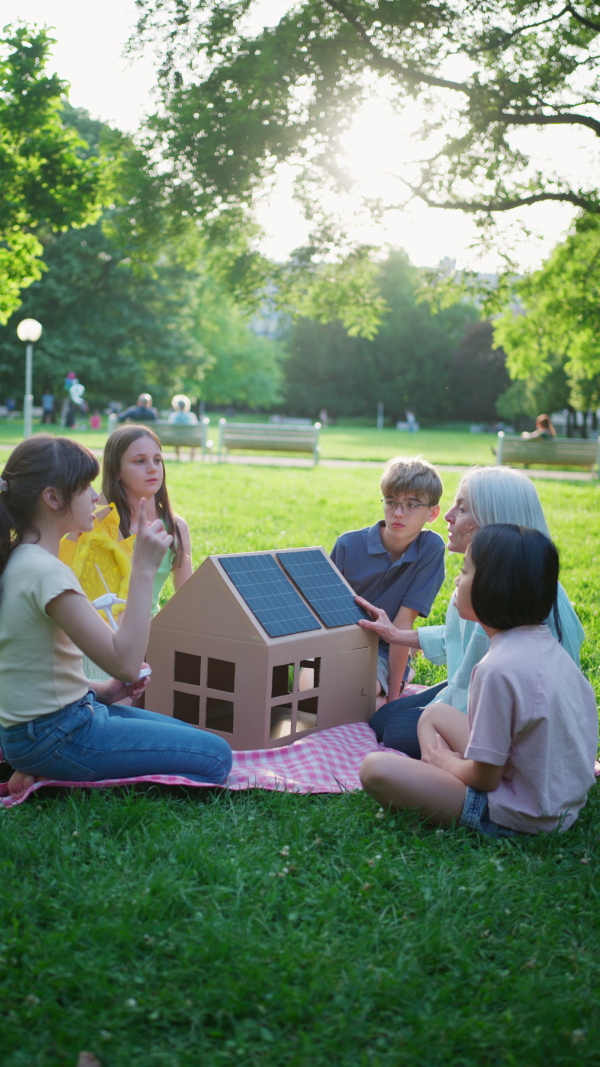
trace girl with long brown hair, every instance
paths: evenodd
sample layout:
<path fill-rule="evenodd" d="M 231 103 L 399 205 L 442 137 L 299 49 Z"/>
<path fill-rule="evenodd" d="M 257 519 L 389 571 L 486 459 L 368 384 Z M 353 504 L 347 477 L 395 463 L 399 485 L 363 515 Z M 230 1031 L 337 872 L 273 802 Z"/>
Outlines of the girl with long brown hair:
<path fill-rule="evenodd" d="M 107 501 L 115 505 L 119 514 L 121 535 L 125 538 L 137 533 L 140 501 L 146 499 L 147 521 L 161 520 L 167 533 L 173 537 L 172 549 L 167 553 L 157 573 L 154 587 L 152 609 L 153 615 L 158 609 L 158 600 L 161 588 L 171 573 L 176 592 L 192 574 L 190 535 L 185 520 L 174 514 L 168 496 L 160 440 L 149 427 L 130 424 L 117 428 L 107 440 L 104 451 L 102 470 L 102 491 Z"/>

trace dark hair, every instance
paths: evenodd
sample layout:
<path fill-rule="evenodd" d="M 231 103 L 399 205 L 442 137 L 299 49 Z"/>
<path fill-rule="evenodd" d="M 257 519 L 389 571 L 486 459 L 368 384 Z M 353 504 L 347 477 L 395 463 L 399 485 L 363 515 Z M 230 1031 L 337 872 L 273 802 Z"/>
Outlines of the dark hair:
<path fill-rule="evenodd" d="M 71 439 L 44 434 L 39 434 L 24 441 L 13 450 L 1 476 L 7 487 L 0 492 L 0 574 L 5 569 L 11 551 L 21 543 L 24 533 L 30 530 L 40 536 L 35 521 L 40 495 L 45 488 L 52 487 L 60 493 L 63 501 L 63 511 L 67 511 L 74 496 L 89 486 L 99 473 L 99 462 L 89 450 Z"/>
<path fill-rule="evenodd" d="M 471 557 L 475 570 L 471 590 L 471 602 L 477 618 L 484 624 L 499 630 L 506 630 L 525 625 L 539 625 L 547 619 L 553 609 L 556 628 L 560 640 L 562 636 L 557 606 L 559 559 L 557 549 L 551 540 L 542 533 L 529 527 L 506 524 L 493 524 L 484 527 L 475 533 L 470 548 Z"/>
<path fill-rule="evenodd" d="M 149 437 L 156 445 L 158 451 L 162 451 L 160 440 L 147 425 L 127 424 L 113 431 L 106 441 L 103 457 L 102 474 L 102 491 L 108 503 L 114 503 L 119 515 L 121 532 L 124 538 L 130 536 L 131 511 L 119 479 L 122 457 L 131 444 L 142 437 Z M 173 536 L 173 548 L 176 565 L 180 565 L 183 555 L 183 547 L 179 530 L 169 499 L 166 484 L 166 473 L 163 467 L 163 480 L 160 488 L 154 495 L 155 504 L 158 513 L 165 525 L 167 532 Z"/>

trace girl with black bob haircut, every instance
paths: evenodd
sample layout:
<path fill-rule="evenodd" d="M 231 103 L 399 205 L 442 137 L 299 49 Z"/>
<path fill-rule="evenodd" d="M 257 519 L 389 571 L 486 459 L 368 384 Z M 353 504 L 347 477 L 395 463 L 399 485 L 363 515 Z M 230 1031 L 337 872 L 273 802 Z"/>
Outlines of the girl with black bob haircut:
<path fill-rule="evenodd" d="M 17 799 L 40 778 L 76 782 L 176 773 L 196 781 L 222 783 L 231 767 L 231 748 L 222 738 L 165 715 L 118 704 L 118 700 L 140 695 L 148 680 L 139 678 L 149 635 L 153 586 L 156 573 L 173 540 L 161 517 L 147 516 L 147 498 L 140 496 L 137 534 L 127 602 L 119 628 L 114 632 L 89 602 L 72 570 L 58 559 L 60 541 L 66 534 L 92 531 L 98 494 L 91 484 L 100 469 L 91 452 L 70 439 L 38 434 L 20 444 L 11 455 L 0 478 L 0 743 L 5 759 L 14 770 L 7 791 Z M 107 680 L 94 682 L 92 689 L 82 667 L 84 654 L 108 674 Z M 148 477 L 149 493 L 153 491 L 153 479 Z"/>
<path fill-rule="evenodd" d="M 544 622 L 556 601 L 558 581 L 558 553 L 551 540 L 539 531 L 523 526 L 494 524 L 482 528 L 473 536 L 456 583 L 455 604 L 461 619 L 479 623 L 490 640 L 490 649 L 472 671 L 467 715 L 446 703 L 430 703 L 423 711 L 417 726 L 422 756 L 419 761 L 388 752 L 373 753 L 364 760 L 359 773 L 366 791 L 384 806 L 395 810 L 416 809 L 424 820 L 442 827 L 460 825 L 497 838 L 567 829 L 575 821 L 593 783 L 598 737 L 598 719 L 595 695 L 589 683 Z"/>
<path fill-rule="evenodd" d="M 557 607 L 559 556 L 554 543 L 542 533 L 536 530 L 511 524 L 491 524 L 481 529 L 475 534 L 471 543 L 471 558 L 475 568 L 471 596 L 474 611 L 479 622 L 500 630 L 507 630 L 520 626 L 542 624 L 553 611 L 554 624 L 560 641 L 561 630 Z"/>

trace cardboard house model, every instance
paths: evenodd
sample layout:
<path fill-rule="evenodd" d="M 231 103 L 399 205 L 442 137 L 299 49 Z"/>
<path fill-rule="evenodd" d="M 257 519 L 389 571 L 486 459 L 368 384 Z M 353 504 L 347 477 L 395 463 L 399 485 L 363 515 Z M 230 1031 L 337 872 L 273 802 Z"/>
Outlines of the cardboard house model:
<path fill-rule="evenodd" d="M 368 719 L 375 709 L 377 635 L 356 625 L 364 614 L 354 602 L 354 593 L 321 547 L 216 556 L 209 556 L 152 621 L 148 658 L 153 670 L 144 706 L 220 734 L 236 749 L 272 748 L 288 744 L 307 732 Z M 311 684 L 311 689 L 298 689 L 301 672 Z"/>

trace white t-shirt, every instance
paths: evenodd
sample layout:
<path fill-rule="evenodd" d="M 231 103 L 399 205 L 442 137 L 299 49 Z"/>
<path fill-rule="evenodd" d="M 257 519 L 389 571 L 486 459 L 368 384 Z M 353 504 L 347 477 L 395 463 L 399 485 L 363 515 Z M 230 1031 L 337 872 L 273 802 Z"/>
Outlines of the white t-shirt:
<path fill-rule="evenodd" d="M 71 570 L 49 552 L 34 544 L 23 544 L 13 550 L 0 580 L 0 725 L 6 727 L 55 712 L 85 695 L 89 687 L 82 665 L 83 654 L 46 612 L 46 606 L 55 597 L 68 590 L 84 595 L 78 580 Z"/>
<path fill-rule="evenodd" d="M 506 767 L 499 786 L 488 794 L 490 818 L 501 825 L 532 834 L 560 827 L 564 831 L 575 821 L 594 779 L 594 769 L 598 740 L 598 717 L 594 690 L 546 625 L 520 627 L 499 633 L 492 638 L 490 650 L 473 670 L 468 707 L 470 734 L 464 758 Z"/>

